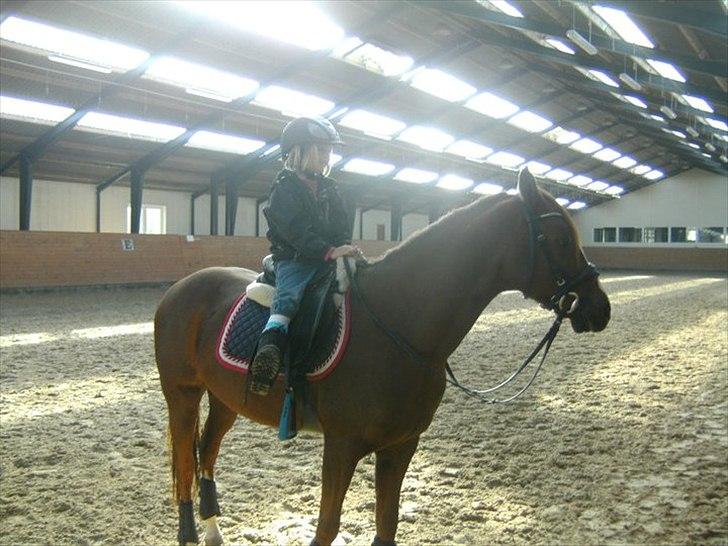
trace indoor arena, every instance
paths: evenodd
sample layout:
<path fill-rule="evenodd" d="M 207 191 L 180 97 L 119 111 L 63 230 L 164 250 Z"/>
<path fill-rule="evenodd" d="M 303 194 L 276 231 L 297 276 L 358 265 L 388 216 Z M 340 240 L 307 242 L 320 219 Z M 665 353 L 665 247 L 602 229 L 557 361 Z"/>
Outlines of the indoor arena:
<path fill-rule="evenodd" d="M 288 545 L 725 544 L 728 540 L 728 6 L 724 0 L 205 1 L 6 1 L 0 17 L 0 544 Z"/>

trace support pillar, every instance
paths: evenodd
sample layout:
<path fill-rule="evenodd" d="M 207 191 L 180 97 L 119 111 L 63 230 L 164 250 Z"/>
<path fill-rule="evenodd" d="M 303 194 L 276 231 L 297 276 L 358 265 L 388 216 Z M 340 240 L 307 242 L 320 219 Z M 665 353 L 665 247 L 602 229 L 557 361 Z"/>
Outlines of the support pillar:
<path fill-rule="evenodd" d="M 391 241 L 401 241 L 402 225 L 402 204 L 392 202 L 391 207 L 391 212 L 390 229 Z"/>
<path fill-rule="evenodd" d="M 190 235 L 195 235 L 195 204 L 196 198 L 195 194 L 191 194 L 190 197 Z"/>
<path fill-rule="evenodd" d="M 260 238 L 260 205 L 267 201 L 267 198 L 262 198 L 256 199 L 255 224 L 255 236 Z"/>
<path fill-rule="evenodd" d="M 30 229 L 31 202 L 32 196 L 33 174 L 32 169 L 33 165 L 31 159 L 25 155 L 20 156 L 20 163 L 19 167 L 20 171 L 19 196 L 19 229 L 26 231 Z"/>
<path fill-rule="evenodd" d="M 218 235 L 218 206 L 219 188 L 220 184 L 219 180 L 211 180 L 210 189 L 210 235 Z"/>
<path fill-rule="evenodd" d="M 232 180 L 226 180 L 225 185 L 225 236 L 233 236 L 235 233 L 235 228 L 238 203 L 238 184 Z"/>
<path fill-rule="evenodd" d="M 130 196 L 131 212 L 131 234 L 137 234 L 140 232 L 140 228 L 142 207 L 142 197 L 144 173 L 140 170 L 135 168 L 131 170 L 130 176 L 131 180 Z"/>
<path fill-rule="evenodd" d="M 96 232 L 99 233 L 101 232 L 101 189 L 97 187 L 96 190 L 96 195 L 95 206 L 96 214 L 95 218 L 96 222 Z"/>

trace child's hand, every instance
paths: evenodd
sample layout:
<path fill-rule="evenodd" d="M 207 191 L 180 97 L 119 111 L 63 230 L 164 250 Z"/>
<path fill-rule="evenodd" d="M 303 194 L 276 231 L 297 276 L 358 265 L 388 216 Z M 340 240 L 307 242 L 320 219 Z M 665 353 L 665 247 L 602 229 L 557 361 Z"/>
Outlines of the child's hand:
<path fill-rule="evenodd" d="M 357 247 L 353 245 L 342 245 L 335 248 L 330 255 L 330 259 L 334 260 L 344 256 L 358 257 L 363 256 L 362 251 Z"/>

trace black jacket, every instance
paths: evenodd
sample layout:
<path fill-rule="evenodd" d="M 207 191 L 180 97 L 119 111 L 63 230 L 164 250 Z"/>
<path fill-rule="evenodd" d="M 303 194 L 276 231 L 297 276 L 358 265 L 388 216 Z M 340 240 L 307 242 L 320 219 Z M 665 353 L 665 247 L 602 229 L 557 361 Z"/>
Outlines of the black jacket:
<path fill-rule="evenodd" d="M 312 261 L 323 261 L 329 248 L 351 243 L 352 224 L 334 180 L 323 176 L 319 177 L 316 197 L 295 173 L 284 170 L 279 173 L 271 189 L 268 206 L 263 211 L 270 227 L 266 235 L 271 242 L 271 251 L 275 260 L 290 259 Z"/>

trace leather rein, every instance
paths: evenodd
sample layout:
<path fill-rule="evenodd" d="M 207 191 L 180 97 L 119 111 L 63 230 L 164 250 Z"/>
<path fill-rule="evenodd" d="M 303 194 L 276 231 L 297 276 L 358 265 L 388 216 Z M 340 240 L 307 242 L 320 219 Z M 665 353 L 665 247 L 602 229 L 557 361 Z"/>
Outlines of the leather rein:
<path fill-rule="evenodd" d="M 535 272 L 536 253 L 539 248 L 542 252 L 557 287 L 554 293 L 543 307 L 553 311 L 556 316 L 552 325 L 536 347 L 511 376 L 495 386 L 487 389 L 477 390 L 461 384 L 446 361 L 445 367 L 447 375 L 446 380 L 466 394 L 483 402 L 493 404 L 510 402 L 523 394 L 535 380 L 542 366 L 565 317 L 570 316 L 579 305 L 579 296 L 574 290 L 578 286 L 588 280 L 598 277 L 599 273 L 595 265 L 588 262 L 581 272 L 571 279 L 567 278 L 555 260 L 541 226 L 541 221 L 550 218 L 560 218 L 565 221 L 561 212 L 553 212 L 536 215 L 525 201 L 521 200 L 523 205 L 529 232 L 529 254 L 527 274 L 527 292 L 530 290 Z M 350 263 L 345 259 L 344 264 L 354 293 L 375 325 L 385 333 L 401 351 L 417 362 L 426 365 L 427 361 L 421 354 L 396 332 L 388 328 L 371 309 L 362 294 L 356 276 L 352 273 Z M 532 376 L 525 386 L 515 394 L 503 399 L 490 398 L 485 395 L 497 391 L 516 379 L 543 349 L 543 354 Z M 567 307 L 568 297 L 574 298 Z"/>

